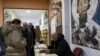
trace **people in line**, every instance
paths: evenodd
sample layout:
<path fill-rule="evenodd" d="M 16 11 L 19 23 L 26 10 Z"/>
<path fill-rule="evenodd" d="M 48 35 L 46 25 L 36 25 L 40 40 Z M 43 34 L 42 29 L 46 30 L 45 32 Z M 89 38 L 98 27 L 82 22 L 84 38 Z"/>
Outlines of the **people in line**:
<path fill-rule="evenodd" d="M 5 56 L 26 56 L 26 51 L 25 47 L 27 43 L 26 44 L 26 39 L 22 36 L 21 31 L 21 21 L 18 19 L 14 19 L 14 20 L 10 22 L 6 22 L 6 23 L 3 27 L 2 32 L 4 36 L 4 41 L 6 45 L 6 51 Z"/>
<path fill-rule="evenodd" d="M 35 44 L 36 35 L 36 31 L 33 24 L 31 23 L 29 23 L 29 28 L 32 33 L 33 37 L 32 43 Z"/>
<path fill-rule="evenodd" d="M 51 46 L 47 47 L 49 48 L 44 51 L 47 53 L 55 53 L 59 56 L 73 56 L 73 54 L 68 44 L 64 38 L 64 35 L 60 33 L 53 33 L 52 35 L 52 39 Z"/>
<path fill-rule="evenodd" d="M 19 19 L 15 19 L 12 21 L 7 21 L 4 25 L 2 29 L 2 32 L 4 36 L 4 41 L 6 45 L 7 49 L 6 47 L 6 51 L 5 56 L 17 56 L 15 55 L 20 56 L 35 56 L 34 49 L 35 42 L 36 38 L 36 32 L 33 24 L 31 23 L 27 24 L 29 23 L 24 22 L 22 28 L 21 25 L 21 21 Z M 73 54 L 68 44 L 64 38 L 64 35 L 60 33 L 53 33 L 51 39 L 52 37 L 51 45 L 47 48 L 44 50 L 42 51 L 45 51 L 47 53 L 55 53 L 59 56 L 73 56 Z"/>
<path fill-rule="evenodd" d="M 30 44 L 29 43 L 30 46 L 30 56 L 35 56 L 34 49 L 35 41 L 36 37 L 36 33 L 34 27 L 35 26 L 31 23 L 29 23 L 28 27 L 29 25 L 29 34 L 28 32 L 29 36 L 30 40 L 29 38 Z"/>
<path fill-rule="evenodd" d="M 23 24 L 22 30 L 22 34 L 27 40 L 27 44 L 26 48 L 27 52 L 27 56 L 35 56 L 34 51 L 35 38 L 35 31 L 34 27 L 32 23 L 27 24 L 25 21 Z"/>

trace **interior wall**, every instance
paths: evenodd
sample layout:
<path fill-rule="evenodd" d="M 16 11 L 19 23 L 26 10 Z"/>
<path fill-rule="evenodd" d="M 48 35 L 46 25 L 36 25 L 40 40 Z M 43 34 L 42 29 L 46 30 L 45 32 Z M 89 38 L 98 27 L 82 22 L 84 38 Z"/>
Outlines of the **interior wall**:
<path fill-rule="evenodd" d="M 70 25 L 70 14 L 69 10 L 71 9 L 70 6 L 69 0 L 62 0 L 62 23 L 63 29 L 63 33 L 65 36 L 66 41 L 70 44 L 69 45 L 71 44 L 70 31 L 71 30 Z"/>
<path fill-rule="evenodd" d="M 57 19 L 57 18 L 56 14 L 54 17 L 53 15 L 57 13 L 57 10 L 52 10 L 52 3 L 58 2 L 63 0 L 50 0 L 49 5 L 49 21 L 54 20 L 52 19 Z M 50 31 L 53 31 L 51 29 L 50 27 Z M 51 25 L 50 26 L 51 28 Z"/>
<path fill-rule="evenodd" d="M 3 9 L 1 8 L 3 8 L 2 4 L 2 0 L 0 0 L 0 28 L 3 24 Z"/>
<path fill-rule="evenodd" d="M 7 20 L 13 20 L 14 18 L 18 18 L 17 17 L 13 11 L 12 10 L 8 10 L 7 12 L 9 16 L 10 14 L 11 18 L 7 18 Z"/>
<path fill-rule="evenodd" d="M 63 8 L 62 9 L 63 16 L 62 14 L 63 19 L 62 17 L 63 21 L 63 31 L 65 32 L 63 32 L 65 35 L 67 41 L 70 45 L 72 50 L 74 50 L 75 47 L 79 47 L 83 49 L 83 56 L 100 56 L 100 50 L 98 50 L 86 47 L 72 44 L 71 35 L 71 0 L 62 0 L 63 7 L 62 5 Z"/>
<path fill-rule="evenodd" d="M 49 14 L 49 20 L 48 18 L 49 24 L 49 37 L 51 37 L 51 30 L 52 32 L 51 25 L 51 21 L 52 17 L 51 19 L 52 15 L 55 15 L 53 14 L 57 11 L 52 11 L 51 7 L 52 9 L 51 3 L 59 1 L 62 1 L 60 0 L 50 0 L 48 4 L 49 4 L 49 9 L 48 7 L 49 11 L 48 10 Z M 49 41 L 51 41 L 51 38 L 49 38 Z M 55 16 L 54 18 L 56 18 Z M 51 46 L 51 43 L 50 44 Z"/>
<path fill-rule="evenodd" d="M 29 0 L 22 1 L 24 0 L 8 0 L 10 1 L 6 0 L 0 0 L 0 28 L 3 24 L 3 9 L 6 8 L 19 8 L 32 9 L 48 9 L 49 7 L 49 2 L 46 2 L 36 1 L 32 0 L 34 1 L 31 0 L 27 1 Z"/>
<path fill-rule="evenodd" d="M 55 9 L 53 12 L 51 8 L 52 8 L 51 3 L 61 1 L 63 0 L 50 0 L 49 5 L 49 18 L 52 19 L 50 17 L 55 13 L 56 13 Z"/>
<path fill-rule="evenodd" d="M 29 0 L 22 1 L 24 0 L 8 0 L 10 1 L 4 0 L 3 3 L 3 7 L 6 8 L 4 7 L 11 8 L 28 8 L 41 9 L 48 9 L 49 5 L 48 2 L 44 2 L 36 1 L 32 0 L 34 1 L 31 0 L 27 1 Z"/>

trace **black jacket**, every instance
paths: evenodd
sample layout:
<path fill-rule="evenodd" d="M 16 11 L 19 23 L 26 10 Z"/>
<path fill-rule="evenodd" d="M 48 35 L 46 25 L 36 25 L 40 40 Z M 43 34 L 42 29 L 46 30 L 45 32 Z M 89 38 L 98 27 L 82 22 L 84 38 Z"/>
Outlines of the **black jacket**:
<path fill-rule="evenodd" d="M 31 47 L 31 46 L 35 44 L 35 35 L 34 37 L 35 33 L 31 30 L 25 29 L 22 28 L 21 33 L 22 31 L 22 36 L 26 38 L 27 42 L 27 46 Z"/>
<path fill-rule="evenodd" d="M 0 38 L 4 43 L 4 37 L 2 31 L 2 27 L 0 27 Z"/>
<path fill-rule="evenodd" d="M 54 41 L 51 42 L 51 46 L 47 47 L 50 49 L 50 53 L 55 53 L 59 56 L 73 56 L 73 53 L 72 53 L 68 44 L 64 38 L 64 35 L 62 34 L 58 34 L 58 40 L 54 42 Z"/>
<path fill-rule="evenodd" d="M 25 29 L 21 28 L 22 36 L 27 39 L 28 39 L 28 29 Z"/>

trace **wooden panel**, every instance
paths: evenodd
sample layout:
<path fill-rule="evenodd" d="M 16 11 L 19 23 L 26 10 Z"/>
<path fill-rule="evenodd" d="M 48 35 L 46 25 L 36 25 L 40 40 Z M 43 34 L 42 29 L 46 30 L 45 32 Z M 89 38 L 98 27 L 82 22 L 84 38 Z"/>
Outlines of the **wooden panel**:
<path fill-rule="evenodd" d="M 3 3 L 3 7 L 14 8 L 29 8 L 42 9 L 48 9 L 49 5 L 47 2 L 41 2 L 29 0 L 30 1 L 26 0 L 25 1 L 21 0 L 8 0 L 10 1 L 4 0 Z"/>
<path fill-rule="evenodd" d="M 0 0 L 0 28 L 3 24 L 3 9 L 1 8 L 3 8 L 2 4 L 2 0 Z"/>
<path fill-rule="evenodd" d="M 38 1 L 45 2 L 49 2 L 49 0 L 19 0 L 20 1 Z M 5 1 L 16 1 L 14 0 L 2 0 Z M 19 1 L 17 0 L 15 0 L 17 1 Z"/>

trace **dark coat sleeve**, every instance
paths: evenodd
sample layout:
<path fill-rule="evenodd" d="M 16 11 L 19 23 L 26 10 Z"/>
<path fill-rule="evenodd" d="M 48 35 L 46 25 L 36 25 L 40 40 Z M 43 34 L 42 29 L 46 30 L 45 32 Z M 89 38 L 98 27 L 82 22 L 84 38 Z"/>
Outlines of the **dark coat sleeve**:
<path fill-rule="evenodd" d="M 55 42 L 51 41 L 51 45 L 47 47 L 49 48 L 47 49 L 54 49 L 54 43 Z"/>
<path fill-rule="evenodd" d="M 65 55 L 70 56 L 68 55 L 72 56 L 72 53 L 69 46 L 66 42 L 67 41 L 63 40 L 61 41 L 57 44 L 57 48 L 55 49 L 50 49 L 50 53 L 55 53 L 60 56 Z"/>
<path fill-rule="evenodd" d="M 64 50 L 65 52 L 66 47 L 64 46 L 65 44 L 62 40 L 58 45 L 57 49 L 50 49 L 50 53 L 55 53 L 59 55 L 61 55 L 61 52 L 62 54 Z M 63 44 L 62 45 L 62 43 L 63 43 Z"/>

